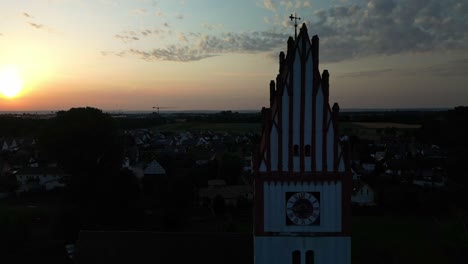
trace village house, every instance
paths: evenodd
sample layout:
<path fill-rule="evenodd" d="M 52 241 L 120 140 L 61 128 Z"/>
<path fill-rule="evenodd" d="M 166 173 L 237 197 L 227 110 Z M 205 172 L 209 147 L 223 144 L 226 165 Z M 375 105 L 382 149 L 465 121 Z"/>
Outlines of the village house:
<path fill-rule="evenodd" d="M 0 139 L 1 152 L 2 151 L 7 151 L 11 152 L 19 150 L 18 149 L 18 144 L 16 139 L 9 138 L 11 139 Z"/>
<path fill-rule="evenodd" d="M 419 186 L 433 188 L 441 188 L 445 187 L 447 182 L 447 178 L 444 171 L 440 168 L 435 168 L 431 169 L 425 168 L 426 169 L 421 169 L 417 171 L 412 183 Z"/>
<path fill-rule="evenodd" d="M 361 181 L 353 181 L 353 187 L 352 196 L 351 198 L 352 204 L 362 206 L 374 206 L 376 205 L 375 198 L 375 193 L 372 187 L 371 188 L 368 184 Z"/>
<path fill-rule="evenodd" d="M 58 188 L 65 187 L 67 179 L 70 175 L 66 173 L 58 167 L 26 167 L 17 171 L 15 174 L 18 184 L 17 192 L 19 193 L 26 192 L 34 190 L 42 190 L 49 191 Z"/>
<path fill-rule="evenodd" d="M 233 206 L 237 206 L 239 199 L 253 200 L 253 190 L 251 186 L 247 185 L 226 185 L 226 181 L 217 179 L 208 181 L 208 186 L 200 189 L 198 193 L 200 205 L 203 206 L 211 206 L 215 198 L 219 196 L 223 198 L 226 205 Z"/>

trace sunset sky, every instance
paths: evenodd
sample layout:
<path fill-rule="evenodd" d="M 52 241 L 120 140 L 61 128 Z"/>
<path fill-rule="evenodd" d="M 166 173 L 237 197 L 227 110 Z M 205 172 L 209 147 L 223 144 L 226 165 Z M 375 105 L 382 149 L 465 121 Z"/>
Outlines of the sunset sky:
<path fill-rule="evenodd" d="M 269 0 L 181 0 L 167 1 L 135 0 L 1 0 L 0 8 L 0 86 L 13 85 L 4 78 L 20 79 L 23 90 L 16 96 L 0 95 L 0 111 L 66 110 L 72 107 L 91 106 L 106 110 L 151 110 L 154 106 L 171 107 L 175 110 L 254 110 L 268 105 L 268 93 L 269 81 L 275 78 L 278 70 L 277 58 L 280 51 L 285 50 L 288 36 L 294 35 L 294 27 L 287 17 L 295 11 L 307 25 L 310 36 L 318 34 L 320 41 L 320 71 L 327 68 L 330 72 L 330 101 L 339 103 L 342 108 L 417 108 L 450 107 L 468 104 L 468 2 L 460 0 L 307 0 L 303 1 Z"/>

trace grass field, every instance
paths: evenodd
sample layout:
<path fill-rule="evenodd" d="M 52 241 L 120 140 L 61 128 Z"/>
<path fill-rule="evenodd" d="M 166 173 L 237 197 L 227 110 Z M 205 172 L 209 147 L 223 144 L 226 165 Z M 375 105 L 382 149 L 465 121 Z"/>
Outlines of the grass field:
<path fill-rule="evenodd" d="M 387 130 L 394 131 L 397 135 L 414 136 L 415 132 L 422 126 L 418 124 L 404 124 L 400 123 L 380 122 L 343 122 L 339 124 L 341 133 L 344 133 L 350 135 L 356 135 L 360 138 L 363 138 L 376 141 L 380 140 L 382 136 L 386 134 Z"/>
<path fill-rule="evenodd" d="M 457 223 L 456 219 L 446 218 L 436 220 L 432 217 L 409 215 L 392 215 L 387 214 L 379 216 L 374 215 L 366 216 L 352 216 L 352 263 L 364 264 L 371 263 L 397 263 L 406 264 L 423 263 L 427 264 L 438 263 L 467 263 L 458 261 L 466 256 L 466 250 L 468 246 L 468 238 L 459 236 L 463 234 L 463 226 Z M 22 252 L 26 250 L 26 240 L 54 247 L 42 249 L 41 255 L 46 254 L 60 256 L 61 248 L 52 244 L 52 217 L 58 212 L 57 202 L 45 201 L 31 206 L 29 201 L 12 200 L 0 202 L 0 244 Z M 214 231 L 235 232 L 251 232 L 253 222 L 244 220 L 237 223 L 225 224 Z M 35 250 L 42 247 L 36 246 Z"/>
<path fill-rule="evenodd" d="M 261 123 L 214 123 L 192 122 L 183 122 L 181 123 L 172 123 L 154 127 L 155 130 L 163 132 L 170 132 L 193 131 L 197 132 L 204 131 L 221 132 L 244 133 L 252 131 L 252 132 L 261 133 Z"/>
<path fill-rule="evenodd" d="M 430 218 L 428 219 L 422 217 L 418 218 L 414 216 L 395 216 L 353 216 L 353 222 L 352 241 L 353 263 L 447 263 L 447 259 L 444 255 L 443 249 L 434 229 L 434 224 Z"/>
<path fill-rule="evenodd" d="M 194 131 L 201 131 L 224 132 L 245 133 L 250 131 L 260 133 L 262 124 L 258 123 L 218 123 L 196 122 L 182 122 L 180 123 L 171 123 L 155 127 L 156 131 L 169 132 Z M 420 128 L 420 125 L 414 124 L 407 124 L 383 122 L 372 122 L 368 123 L 362 122 L 342 122 L 339 127 L 343 130 L 349 129 L 354 130 L 363 130 L 369 132 L 366 134 L 373 134 L 376 129 L 392 128 L 407 130 L 405 129 L 412 130 Z"/>
<path fill-rule="evenodd" d="M 421 125 L 417 124 L 406 124 L 398 123 L 380 122 L 352 122 L 351 124 L 364 128 L 375 129 L 391 128 L 404 129 L 417 129 L 421 127 Z"/>

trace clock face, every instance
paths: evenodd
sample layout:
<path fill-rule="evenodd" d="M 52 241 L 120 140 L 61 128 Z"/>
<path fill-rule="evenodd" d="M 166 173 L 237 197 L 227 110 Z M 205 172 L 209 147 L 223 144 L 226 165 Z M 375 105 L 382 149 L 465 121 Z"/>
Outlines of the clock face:
<path fill-rule="evenodd" d="M 286 192 L 286 225 L 299 225 L 303 226 L 310 225 L 320 225 L 320 192 Z"/>

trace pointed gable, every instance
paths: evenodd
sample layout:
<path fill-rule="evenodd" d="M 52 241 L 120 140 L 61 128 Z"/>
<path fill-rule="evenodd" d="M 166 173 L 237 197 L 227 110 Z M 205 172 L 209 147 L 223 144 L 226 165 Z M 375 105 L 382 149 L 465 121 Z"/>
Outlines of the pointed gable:
<path fill-rule="evenodd" d="M 166 170 L 155 160 L 153 160 L 146 168 L 144 171 L 144 175 L 164 175 L 166 174 Z"/>
<path fill-rule="evenodd" d="M 281 52 L 279 56 L 279 72 L 275 81 L 270 81 L 270 108 L 263 109 L 264 122 L 260 153 L 257 168 L 258 172 L 287 172 L 291 173 L 300 172 L 336 172 L 345 170 L 345 163 L 338 135 L 338 118 L 339 108 L 336 103 L 332 110 L 329 104 L 329 74 L 327 70 L 320 74 L 318 65 L 319 59 L 318 49 L 319 41 L 318 37 L 314 36 L 310 40 L 307 28 L 304 23 L 296 40 L 291 37 L 288 40 L 287 55 Z"/>

